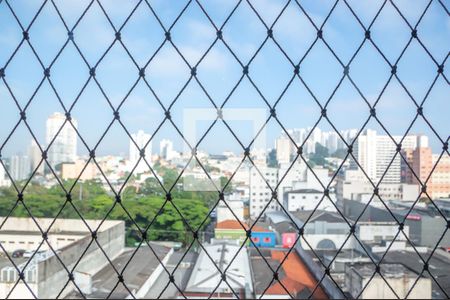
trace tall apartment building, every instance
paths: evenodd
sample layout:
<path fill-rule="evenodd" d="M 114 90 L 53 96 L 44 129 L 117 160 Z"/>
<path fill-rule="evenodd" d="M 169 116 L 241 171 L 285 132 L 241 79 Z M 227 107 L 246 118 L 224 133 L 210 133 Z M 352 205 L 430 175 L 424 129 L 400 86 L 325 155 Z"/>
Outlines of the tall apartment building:
<path fill-rule="evenodd" d="M 295 147 L 294 146 L 291 140 L 286 136 L 283 135 L 276 139 L 276 146 L 275 144 L 277 162 L 280 164 L 286 164 L 290 162 L 291 160 L 291 155 L 293 152 Z"/>
<path fill-rule="evenodd" d="M 7 180 L 6 179 L 6 173 L 2 165 L 0 163 L 0 187 L 7 186 L 8 184 Z"/>
<path fill-rule="evenodd" d="M 18 180 L 24 180 L 28 178 L 30 174 L 31 170 L 30 160 L 28 156 L 24 155 L 13 155 L 10 160 L 10 168 L 9 172 L 13 180 L 17 181 Z"/>
<path fill-rule="evenodd" d="M 433 198 L 450 197 L 450 157 L 445 153 L 441 156 L 438 154 L 433 154 L 432 149 L 425 144 L 424 145 L 420 144 L 415 150 L 408 150 L 404 152 L 408 165 L 404 161 L 402 164 L 402 182 L 408 183 L 419 184 L 419 179 L 422 184 L 426 182 L 427 188 L 427 193 Z"/>
<path fill-rule="evenodd" d="M 395 155 L 397 150 L 397 146 L 396 144 L 400 142 L 402 138 L 401 136 L 393 136 L 394 141 L 387 135 L 377 135 L 377 131 L 368 129 L 360 135 L 354 145 L 354 155 L 360 165 L 372 181 L 377 182 L 382 178 L 384 183 L 401 183 L 401 162 L 402 160 L 399 154 Z M 424 145 L 428 145 L 428 138 L 425 136 L 407 135 L 403 140 L 401 144 L 402 150 L 415 149 L 418 143 Z M 357 166 L 354 162 L 352 166 L 356 167 Z M 386 171 L 389 165 L 389 169 L 386 173 Z"/>
<path fill-rule="evenodd" d="M 129 159 L 131 163 L 132 167 L 134 167 L 140 158 L 140 151 L 145 147 L 144 152 L 147 163 L 151 163 L 152 147 L 151 141 L 147 146 L 145 145 L 150 141 L 151 135 L 146 133 L 142 130 L 139 130 L 137 133 L 131 134 L 132 140 L 130 138 L 129 151 Z M 137 173 L 141 173 L 149 171 L 147 165 L 142 160 L 133 172 Z"/>
<path fill-rule="evenodd" d="M 272 198 L 272 193 L 270 189 L 267 185 L 265 179 L 273 190 L 277 184 L 278 180 L 278 168 L 262 167 L 258 167 L 258 169 L 261 173 L 264 178 L 264 180 L 254 166 L 250 170 L 250 199 L 249 203 L 250 217 L 255 220 L 263 211 L 267 204 Z M 264 212 L 276 211 L 279 210 L 279 206 L 276 200 L 272 200 L 267 208 Z M 283 200 L 281 198 L 280 202 Z"/>
<path fill-rule="evenodd" d="M 41 164 L 42 157 L 42 153 L 35 140 L 33 138 L 30 145 L 28 149 L 28 155 L 30 159 L 31 171 L 33 172 L 35 169 L 37 174 L 44 174 L 44 168 L 46 164 L 44 161 Z"/>
<path fill-rule="evenodd" d="M 66 120 L 65 114 L 56 112 L 47 119 L 46 126 L 46 142 L 48 146 L 51 142 L 52 143 L 47 153 L 48 161 L 52 167 L 64 162 L 74 162 L 77 157 L 77 135 L 75 129 L 67 122 L 61 130 L 59 131 Z M 72 118 L 72 123 L 77 129 L 78 122 Z"/>
<path fill-rule="evenodd" d="M 313 128 L 309 127 L 307 128 L 288 129 L 287 132 L 292 139 L 292 140 L 283 132 L 279 138 L 275 141 L 275 146 L 277 153 L 277 159 L 280 164 L 291 162 L 292 156 L 296 154 L 296 149 L 295 145 L 299 146 L 303 145 L 303 154 L 315 153 L 316 142 L 328 148 L 330 154 L 339 149 L 344 149 L 347 147 L 342 139 L 343 139 L 350 144 L 358 132 L 358 130 L 354 129 L 344 130 L 340 131 L 341 138 L 336 131 L 323 131 L 319 128 Z M 291 141 L 295 141 L 295 144 Z"/>
<path fill-rule="evenodd" d="M 159 153 L 161 158 L 168 161 L 172 159 L 174 155 L 173 144 L 173 142 L 169 140 L 165 139 L 164 139 L 160 141 L 160 151 Z"/>

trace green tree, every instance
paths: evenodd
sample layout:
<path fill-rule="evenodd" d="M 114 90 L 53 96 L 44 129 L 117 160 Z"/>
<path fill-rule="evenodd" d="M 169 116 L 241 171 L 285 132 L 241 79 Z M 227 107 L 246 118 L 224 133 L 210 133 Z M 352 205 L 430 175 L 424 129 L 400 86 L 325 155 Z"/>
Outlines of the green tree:
<path fill-rule="evenodd" d="M 338 149 L 330 156 L 334 157 L 338 158 L 343 159 L 345 158 L 347 154 L 347 150 L 345 149 Z"/>
<path fill-rule="evenodd" d="M 314 163 L 314 165 L 319 165 L 323 166 L 327 164 L 326 158 L 330 155 L 329 154 L 328 148 L 327 148 L 323 146 L 319 143 L 316 143 L 315 146 L 315 153 L 314 153 L 309 157 L 309 161 Z"/>

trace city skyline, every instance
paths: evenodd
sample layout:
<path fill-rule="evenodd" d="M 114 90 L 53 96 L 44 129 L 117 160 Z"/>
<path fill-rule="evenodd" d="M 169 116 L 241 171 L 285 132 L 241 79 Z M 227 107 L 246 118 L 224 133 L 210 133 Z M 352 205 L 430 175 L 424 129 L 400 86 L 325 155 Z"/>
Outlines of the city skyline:
<path fill-rule="evenodd" d="M 327 147 L 331 153 L 339 149 L 345 149 L 346 147 L 339 135 L 348 143 L 352 142 L 359 129 L 355 128 L 348 128 L 340 130 L 339 134 L 332 129 L 328 131 L 324 130 L 319 126 L 314 128 L 314 132 L 310 134 L 312 127 L 302 128 L 287 128 L 275 135 L 273 140 L 266 139 L 267 146 L 264 150 L 276 149 L 277 141 L 281 138 L 285 138 L 287 143 L 292 144 L 291 139 L 303 142 L 305 137 L 310 135 L 305 145 L 306 153 L 314 152 L 314 146 L 317 141 L 323 146 Z M 53 158 L 59 150 L 54 150 L 60 148 L 57 144 L 61 144 L 63 140 L 71 140 L 71 145 L 68 149 L 69 153 L 64 155 L 73 158 L 65 161 L 73 161 L 75 151 L 80 156 L 89 156 L 87 150 L 72 126 L 77 130 L 79 125 L 77 119 L 71 118 L 72 125 L 67 122 L 62 128 L 54 142 L 49 153 L 51 163 L 54 164 L 53 160 L 60 162 L 65 159 Z M 170 149 L 181 153 L 186 150 L 186 144 L 181 138 L 173 140 L 158 134 L 152 137 L 151 133 L 140 129 L 130 132 L 134 140 L 141 148 L 150 140 L 148 147 L 146 149 L 148 157 L 153 153 L 161 153 L 162 148 L 160 144 L 168 140 L 171 144 Z M 66 118 L 62 113 L 54 112 L 47 119 L 46 123 L 45 142 L 39 142 L 40 146 L 44 150 L 60 129 Z M 36 141 L 30 135 L 30 140 L 21 139 L 19 143 L 26 146 L 19 145 L 14 145 L 21 148 L 21 151 L 7 146 L 13 142 L 8 142 L 2 152 L 4 157 L 8 157 L 16 155 L 30 155 L 29 150 L 31 146 L 37 147 Z M 112 151 L 103 147 L 95 153 L 102 156 L 116 155 L 128 157 L 133 149 L 137 149 L 135 144 L 130 142 L 128 135 L 123 134 L 124 141 L 120 151 Z M 220 152 L 210 152 L 201 142 L 199 150 L 212 154 L 221 154 L 228 151 L 238 154 L 244 151 L 234 140 L 233 147 L 225 148 L 220 144 Z M 420 132 L 409 132 L 407 136 L 420 135 L 427 136 L 428 142 L 434 153 L 440 153 L 442 150 L 442 144 L 431 137 Z M 368 131 L 375 131 L 380 135 L 379 131 L 366 127 L 358 136 L 364 135 Z M 147 138 L 139 138 L 139 143 L 135 134 L 141 132 Z M 394 143 L 390 137 L 385 141 L 390 144 Z M 153 144 L 158 145 L 153 150 Z M 382 130 L 381 135 L 386 135 Z M 400 136 L 390 133 L 395 137 Z M 233 123 L 233 121 L 228 121 L 228 123 Z M 51 151 L 56 151 L 54 155 Z"/>
<path fill-rule="evenodd" d="M 393 135 L 403 135 L 416 114 L 417 109 L 411 96 L 420 103 L 436 74 L 437 69 L 419 44 L 414 39 L 397 67 L 397 73 L 407 90 L 395 79 L 386 88 L 376 107 L 378 118 Z M 293 68 L 275 45 L 269 40 L 249 67 L 249 75 L 271 105 L 278 99 L 293 73 Z M 242 69 L 227 49 L 219 43 L 197 68 L 197 77 L 208 92 L 214 91 L 213 101 L 218 107 L 225 100 L 242 73 Z M 190 75 L 190 70 L 175 51 L 166 45 L 146 69 L 146 77 L 166 109 Z M 71 115 L 78 120 L 80 133 L 91 147 L 96 143 L 113 118 L 113 110 L 92 79 L 71 111 Z M 302 78 L 322 106 L 328 100 L 342 73 L 342 68 L 322 43 L 317 43 L 300 68 Z M 97 69 L 96 76 L 114 108 L 120 104 L 138 76 L 123 48 L 116 43 Z M 152 134 L 164 117 L 164 110 L 141 79 L 119 110 L 122 121 L 130 131 L 136 132 L 141 129 Z M 214 40 L 216 34 L 198 6 L 194 6 L 190 11 L 171 32 L 174 42 L 190 63 L 194 63 Z M 52 67 L 50 78 L 62 102 L 68 109 L 89 77 L 89 69 L 85 66 L 75 48 L 70 43 Z M 390 68 L 376 50 L 366 43 L 350 66 L 350 74 L 369 103 L 374 104 L 389 76 Z M 266 31 L 251 8 L 244 3 L 238 9 L 239 18 L 232 18 L 224 29 L 224 37 L 245 64 L 265 38 Z M 294 61 L 298 61 L 316 36 L 315 29 L 295 4 L 291 3 L 273 29 L 274 35 Z M 277 115 L 289 129 L 313 126 L 322 113 L 308 89 L 295 79 L 277 105 Z M 148 60 L 149 54 L 164 37 L 163 31 L 145 7 L 140 5 L 122 33 L 123 40 L 140 66 Z M 344 80 L 327 107 L 329 118 L 338 129 L 360 128 L 370 114 L 369 108 L 348 79 Z M 25 45 L 19 51 L 6 70 L 5 75 L 19 105 L 24 106 L 30 98 L 43 76 L 43 71 L 30 49 Z M 74 33 L 74 38 L 91 65 L 99 58 L 99 53 L 114 41 L 114 32 L 98 6 L 94 3 L 95 13 L 87 14 Z M 343 3 L 338 3 L 332 16 L 323 29 L 323 35 L 345 63 L 357 47 L 357 42 L 365 34 L 353 18 L 347 18 L 348 10 Z M 371 29 L 375 43 L 383 50 L 390 61 L 394 61 L 410 37 L 410 32 L 391 5 L 386 6 Z M 30 38 L 45 66 L 49 63 L 68 37 L 52 9 L 46 6 L 30 31 Z M 26 111 L 27 120 L 42 145 L 45 138 L 44 120 L 55 111 L 64 112 L 58 99 L 48 83 L 44 82 Z M 449 23 L 433 2 L 420 25 L 420 35 L 426 38 L 426 46 L 439 63 L 446 57 L 440 42 L 450 35 L 450 26 L 436 26 Z M 424 104 L 423 111 L 442 140 L 448 140 L 448 121 L 441 107 L 445 107 L 448 84 L 439 76 Z M 171 109 L 172 120 L 181 128 L 184 108 L 213 108 L 212 104 L 198 84 L 192 80 Z M 242 82 L 227 101 L 225 108 L 263 108 L 269 117 L 269 108 L 247 78 Z M 12 15 L 6 9 L 0 11 L 0 25 L 6 33 L 0 40 L 0 61 L 6 61 L 22 36 L 14 34 L 16 25 Z M 19 112 L 7 88 L 0 81 L 0 94 L 2 99 L 1 126 L 8 129 L 0 133 L 0 144 L 19 119 Z M 115 123 L 102 143 L 99 152 L 107 149 L 113 153 L 127 153 L 128 143 L 123 129 Z M 272 22 L 283 7 L 280 2 L 264 0 L 254 4 L 267 23 Z M 4 149 L 8 153 L 26 148 L 25 140 L 30 136 L 22 123 Z M 226 137 L 231 151 L 237 144 L 223 125 L 217 127 L 207 146 L 209 152 L 218 152 L 217 141 Z M 410 22 L 416 21 L 425 5 L 419 1 L 398 2 L 398 6 Z M 222 22 L 234 6 L 233 1 L 218 1 L 218 7 L 204 4 L 216 22 Z M 433 151 L 438 151 L 443 145 L 420 116 L 412 129 L 413 133 L 428 134 Z M 375 1 L 369 4 L 352 3 L 364 23 L 369 22 L 381 4 Z M 165 138 L 173 140 L 176 148 L 181 148 L 181 138 L 173 127 L 167 122 L 160 130 L 156 143 Z M 58 3 L 62 14 L 71 23 L 81 14 L 83 5 L 72 5 L 65 2 Z M 176 16 L 183 5 L 170 6 L 157 0 L 154 9 L 163 14 L 167 21 Z M 313 12 L 313 21 L 320 22 L 331 6 L 307 3 L 305 7 Z M 250 141 L 252 133 L 251 124 L 235 123 L 234 129 L 242 139 Z M 133 8 L 130 2 L 126 9 L 118 11 L 109 1 L 105 1 L 106 8 L 118 19 Z M 24 7 L 20 1 L 11 5 L 26 19 L 37 7 Z M 272 120 L 267 128 L 267 140 L 273 140 L 279 135 L 280 127 Z M 331 126 L 322 120 L 319 126 L 324 130 L 329 130 Z M 378 125 L 372 120 L 367 127 L 379 130 Z M 304 43 L 295 42 L 295 36 L 303 37 Z M 366 75 L 366 69 L 371 69 L 370 81 Z M 268 73 L 267 61 L 274 62 Z M 252 36 L 251 40 L 243 40 L 241 36 Z M 242 26 L 241 18 L 245 19 L 248 26 Z M 416 62 L 412 64 L 401 63 L 409 60 Z M 349 46 L 345 40 L 353 41 Z M 295 18 L 297 23 L 289 24 Z"/>
<path fill-rule="evenodd" d="M 449 73 L 450 7 L 445 0 L 338 0 L 326 1 L 288 0 L 76 0 L 0 0 L 0 298 L 173 299 L 181 298 L 276 299 L 450 299 L 450 170 Z"/>

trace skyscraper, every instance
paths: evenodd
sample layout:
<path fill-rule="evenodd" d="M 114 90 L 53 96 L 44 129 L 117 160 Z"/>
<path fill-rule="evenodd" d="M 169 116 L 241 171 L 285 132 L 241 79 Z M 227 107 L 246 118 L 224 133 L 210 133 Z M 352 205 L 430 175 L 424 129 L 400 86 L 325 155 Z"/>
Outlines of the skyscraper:
<path fill-rule="evenodd" d="M 40 174 L 44 174 L 44 166 L 46 165 L 45 161 L 40 164 L 42 157 L 42 153 L 35 140 L 33 139 L 32 138 L 31 143 L 31 144 L 28 150 L 28 155 L 30 159 L 30 164 L 32 173 L 37 168 L 38 168 L 36 172 Z"/>
<path fill-rule="evenodd" d="M 18 181 L 27 179 L 30 174 L 31 168 L 29 156 L 17 154 L 19 155 L 13 155 L 10 160 L 10 169 L 9 171 L 11 176 L 13 180 Z"/>
<path fill-rule="evenodd" d="M 48 160 L 52 167 L 64 162 L 74 162 L 77 157 L 77 135 L 75 130 L 69 122 L 64 123 L 66 119 L 63 113 L 56 112 L 47 119 L 46 126 L 46 142 L 48 146 L 52 142 L 47 154 Z M 72 118 L 72 123 L 77 129 L 77 121 Z M 63 125 L 65 126 L 59 131 Z"/>
<path fill-rule="evenodd" d="M 294 145 L 288 137 L 284 135 L 283 135 L 277 139 L 276 140 L 276 157 L 279 164 L 286 164 L 290 162 L 291 160 L 291 155 L 293 152 Z"/>
<path fill-rule="evenodd" d="M 144 151 L 145 157 L 148 163 L 151 163 L 151 159 L 152 151 L 151 153 L 152 145 L 151 141 L 146 147 L 147 142 L 149 142 L 151 135 L 146 133 L 142 130 L 139 130 L 137 133 L 131 134 L 132 140 L 130 138 L 129 153 L 129 159 L 133 168 L 138 161 L 140 157 L 140 151 L 146 146 Z M 134 171 L 137 173 L 142 173 L 148 170 L 145 162 L 141 161 Z M 137 143 L 137 148 L 136 146 Z"/>
<path fill-rule="evenodd" d="M 4 166 L 0 164 L 0 187 L 5 186 L 7 185 L 7 181 L 5 175 L 6 177 L 6 173 L 3 167 Z"/>
<path fill-rule="evenodd" d="M 173 157 L 173 142 L 169 140 L 165 139 L 164 139 L 160 141 L 160 157 L 167 161 L 170 161 Z"/>
<path fill-rule="evenodd" d="M 359 136 L 357 141 L 355 144 L 354 154 L 359 163 L 371 180 L 376 182 L 382 178 L 384 183 L 400 183 L 401 179 L 401 158 L 399 154 L 396 155 L 397 149 L 397 143 L 402 142 L 401 149 L 415 149 L 419 140 L 423 144 L 427 144 L 427 138 L 424 136 L 408 135 L 402 140 L 401 136 L 392 136 L 393 140 L 387 135 L 377 135 L 377 131 L 368 129 Z"/>

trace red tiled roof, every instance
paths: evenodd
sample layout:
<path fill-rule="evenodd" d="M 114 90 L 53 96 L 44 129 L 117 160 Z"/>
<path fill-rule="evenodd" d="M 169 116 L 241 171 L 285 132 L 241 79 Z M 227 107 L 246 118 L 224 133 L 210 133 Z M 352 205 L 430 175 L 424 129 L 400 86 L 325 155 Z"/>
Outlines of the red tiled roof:
<path fill-rule="evenodd" d="M 289 294 L 285 291 L 287 290 L 290 294 L 290 295 L 295 297 L 296 295 L 297 294 L 301 292 L 305 287 L 304 285 L 299 282 L 288 277 L 285 277 L 280 280 L 282 282 L 277 281 L 271 286 L 267 290 L 265 294 L 270 295 L 287 295 Z"/>
<path fill-rule="evenodd" d="M 216 229 L 236 229 L 247 230 L 250 228 L 246 223 L 242 222 L 242 225 L 236 220 L 228 219 L 230 220 L 225 220 L 220 222 L 216 224 Z M 264 232 L 271 231 L 261 226 L 255 225 L 252 229 L 253 232 Z M 243 224 L 244 228 L 242 227 Z"/>
<path fill-rule="evenodd" d="M 282 287 L 284 286 L 292 296 L 295 296 L 307 287 L 311 291 L 315 290 L 312 299 L 327 299 L 326 295 L 320 287 L 315 289 L 317 282 L 307 267 L 296 253 L 290 252 L 282 265 L 285 275 L 284 277 L 280 279 L 282 285 L 277 280 L 266 292 L 266 294 L 275 295 L 287 295 L 286 290 Z M 282 262 L 287 252 L 279 251 L 271 251 L 272 259 Z"/>
<path fill-rule="evenodd" d="M 235 229 L 235 230 L 239 229 L 243 230 L 247 230 L 248 228 L 247 224 L 243 223 L 242 224 L 240 223 L 236 220 L 225 220 L 216 224 L 216 229 Z M 242 227 L 243 224 L 244 228 Z"/>

